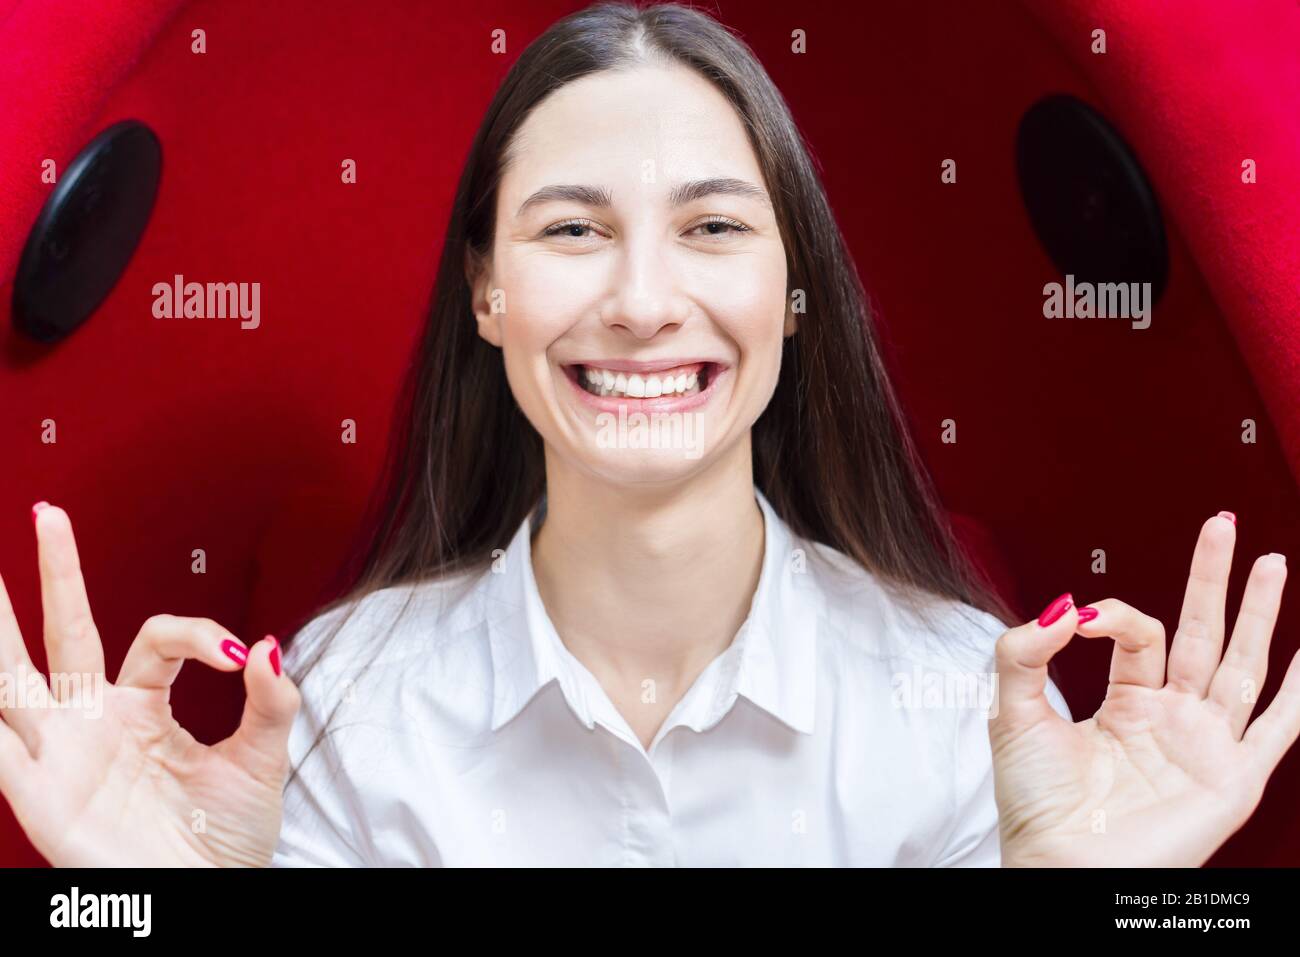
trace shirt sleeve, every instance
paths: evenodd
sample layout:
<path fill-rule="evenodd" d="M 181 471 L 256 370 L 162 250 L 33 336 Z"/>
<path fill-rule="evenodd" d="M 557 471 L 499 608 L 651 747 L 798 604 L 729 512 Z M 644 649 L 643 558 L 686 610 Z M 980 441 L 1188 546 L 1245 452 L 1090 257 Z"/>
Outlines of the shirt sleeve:
<path fill-rule="evenodd" d="M 346 693 L 323 669 L 311 671 L 300 685 L 302 705 L 292 727 L 289 740 L 290 765 L 296 770 L 285 788 L 281 830 L 271 867 L 358 867 L 371 865 L 365 850 L 367 843 L 359 828 L 363 818 L 358 798 L 331 735 L 319 736 L 333 705 L 336 693 Z M 285 669 L 293 674 L 302 648 L 308 642 L 296 640 L 285 653 Z M 317 627 L 313 621 L 298 638 L 310 640 L 309 632 Z"/>
<path fill-rule="evenodd" d="M 987 715 L 973 710 L 958 720 L 955 772 L 956 786 L 955 827 L 933 866 L 939 867 L 1001 867 L 999 819 L 994 792 L 994 776 Z M 1055 711 L 1067 720 L 1073 720 L 1065 699 L 1052 681 L 1048 679 L 1044 693 Z"/>
<path fill-rule="evenodd" d="M 369 866 L 360 850 L 351 823 L 355 818 L 355 807 L 323 768 L 337 763 L 330 759 L 332 747 L 326 738 L 306 761 L 288 784 L 284 793 L 284 809 L 279 841 L 271 863 L 271 867 L 352 867 Z M 304 725 L 302 732 L 296 726 L 293 735 L 299 738 L 300 747 L 291 748 L 291 758 L 296 766 L 305 747 L 311 744 Z"/>
<path fill-rule="evenodd" d="M 959 713 L 956 722 L 954 756 L 954 826 L 936 856 L 933 867 L 1001 867 L 999 819 L 994 793 L 993 761 L 988 729 L 988 716 L 985 711 L 972 708 Z M 995 644 L 1007 627 L 989 613 L 979 612 L 975 617 L 975 628 L 962 624 L 957 626 L 958 635 L 971 638 L 971 645 L 985 662 L 983 669 L 989 673 L 995 673 Z M 1048 678 L 1044 693 L 1051 707 L 1067 721 L 1073 721 L 1072 714 L 1058 687 Z"/>

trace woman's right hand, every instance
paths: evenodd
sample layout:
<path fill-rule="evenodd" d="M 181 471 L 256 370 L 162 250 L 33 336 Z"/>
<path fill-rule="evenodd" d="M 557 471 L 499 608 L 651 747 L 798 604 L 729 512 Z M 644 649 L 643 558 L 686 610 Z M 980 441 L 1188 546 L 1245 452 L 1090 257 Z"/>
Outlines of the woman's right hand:
<path fill-rule="evenodd" d="M 1287 570 L 1282 555 L 1260 556 L 1251 571 L 1225 655 L 1227 592 L 1236 537 L 1235 522 L 1223 513 L 1204 522 L 1193 555 L 1178 627 L 1168 652 L 1163 623 L 1111 597 L 1092 603 L 1082 618 L 1069 593 L 1053 602 L 1039 619 L 1008 630 L 997 642 L 998 710 L 989 722 L 1003 866 L 1200 866 L 1254 813 L 1269 777 L 1300 735 L 1300 653 L 1294 656 L 1272 704 L 1251 721 L 1259 690 L 1263 685 Z M 1045 699 L 1048 661 L 1076 635 L 1114 640 L 1109 687 L 1097 714 L 1076 723 L 1064 720 Z"/>
<path fill-rule="evenodd" d="M 298 689 L 280 668 L 278 643 L 269 636 L 249 649 L 212 620 L 162 615 L 147 620 L 129 650 L 114 684 L 106 682 L 103 648 L 92 618 L 69 517 L 61 508 L 46 506 L 35 509 L 49 682 L 33 667 L 2 580 L 0 584 L 0 679 L 11 687 L 0 699 L 0 789 L 34 847 L 54 866 L 267 866 L 272 859 L 281 823 L 282 791 L 289 767 L 287 740 L 300 700 Z M 230 737 L 210 747 L 197 742 L 172 716 L 169 690 L 187 657 L 197 659 L 223 672 L 243 669 L 247 698 L 240 726 Z"/>

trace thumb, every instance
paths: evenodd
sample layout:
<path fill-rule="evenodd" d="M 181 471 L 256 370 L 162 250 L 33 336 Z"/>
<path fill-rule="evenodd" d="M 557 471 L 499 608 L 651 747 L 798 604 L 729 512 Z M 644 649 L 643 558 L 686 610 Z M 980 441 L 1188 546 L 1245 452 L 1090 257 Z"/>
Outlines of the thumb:
<path fill-rule="evenodd" d="M 1078 624 L 1078 613 L 1071 594 L 1067 592 L 1051 602 L 1038 618 L 1005 632 L 996 644 L 997 687 L 998 705 L 994 721 L 1004 728 L 1031 724 L 1057 714 L 1045 697 L 1048 663 L 1072 639 Z"/>
<path fill-rule="evenodd" d="M 270 634 L 249 649 L 248 660 L 244 670 L 246 701 L 240 725 L 232 737 L 257 765 L 249 770 L 262 770 L 268 773 L 279 772 L 288 766 L 287 748 L 290 730 L 301 703 L 300 691 L 282 668 L 282 650 L 277 640 Z"/>

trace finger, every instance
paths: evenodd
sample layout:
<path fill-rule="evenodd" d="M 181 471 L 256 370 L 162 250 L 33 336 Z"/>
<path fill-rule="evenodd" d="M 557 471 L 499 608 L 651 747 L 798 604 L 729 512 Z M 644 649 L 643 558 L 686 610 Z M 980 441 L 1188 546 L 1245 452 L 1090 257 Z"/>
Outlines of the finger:
<path fill-rule="evenodd" d="M 0 720 L 0 791 L 17 814 L 21 815 L 20 810 L 34 793 L 34 781 L 37 769 L 36 762 L 17 731 L 4 722 Z"/>
<path fill-rule="evenodd" d="M 1205 697 L 1222 655 L 1226 593 L 1235 539 L 1235 522 L 1226 517 L 1229 513 L 1220 513 L 1203 524 L 1194 553 L 1177 630 L 1169 654 L 1168 685 Z"/>
<path fill-rule="evenodd" d="M 5 674 L 12 675 L 24 669 L 31 671 L 35 670 L 24 641 L 2 577 L 0 577 L 0 668 Z"/>
<path fill-rule="evenodd" d="M 51 676 L 79 674 L 100 675 L 104 674 L 104 656 L 101 641 L 92 617 L 70 520 L 64 509 L 39 502 L 33 511 L 37 532 L 47 665 Z M 58 682 L 52 682 L 56 699 Z"/>
<path fill-rule="evenodd" d="M 1300 652 L 1292 658 L 1278 693 L 1265 711 L 1250 725 L 1241 742 L 1250 750 L 1259 782 L 1261 786 L 1300 735 Z"/>
<path fill-rule="evenodd" d="M 301 702 L 299 690 L 283 669 L 280 646 L 275 638 L 269 635 L 251 648 L 245 673 L 246 701 L 240 725 L 229 741 L 249 769 L 267 779 L 278 780 L 288 769 L 288 737 Z"/>
<path fill-rule="evenodd" d="M 1117 599 L 1107 598 L 1083 607 L 1097 610 L 1096 616 L 1087 621 L 1080 621 L 1077 627 L 1078 633 L 1086 637 L 1111 637 L 1115 642 L 1109 679 L 1111 684 L 1124 684 L 1159 689 L 1165 685 L 1166 635 L 1164 626 L 1160 621 Z"/>
<path fill-rule="evenodd" d="M 1209 698 L 1218 704 L 1228 716 L 1236 738 L 1240 739 L 1246 727 L 1267 674 L 1269 646 L 1277 618 L 1287 571 L 1284 556 L 1274 553 L 1257 558 L 1249 577 L 1227 650 L 1211 684 Z"/>
<path fill-rule="evenodd" d="M 45 712 L 39 704 L 48 703 L 49 691 L 44 676 L 34 667 L 19 628 L 4 582 L 0 578 L 0 681 L 6 681 L 15 692 L 13 696 L 0 694 L 0 717 L 7 721 L 29 746 L 35 745 L 35 729 L 39 716 Z"/>
<path fill-rule="evenodd" d="M 1070 594 L 1066 593 L 1050 603 L 1038 619 L 1009 630 L 998 639 L 995 656 L 998 673 L 996 712 L 990 723 L 1003 730 L 1034 723 L 1058 715 L 1045 696 L 1048 664 L 1052 657 L 1070 642 L 1077 626 L 1077 612 Z"/>
<path fill-rule="evenodd" d="M 243 667 L 249 650 L 233 634 L 212 619 L 161 614 L 147 619 L 132 644 L 120 670 L 116 685 L 158 689 L 171 687 L 187 659 L 199 660 L 221 671 L 234 671 Z"/>

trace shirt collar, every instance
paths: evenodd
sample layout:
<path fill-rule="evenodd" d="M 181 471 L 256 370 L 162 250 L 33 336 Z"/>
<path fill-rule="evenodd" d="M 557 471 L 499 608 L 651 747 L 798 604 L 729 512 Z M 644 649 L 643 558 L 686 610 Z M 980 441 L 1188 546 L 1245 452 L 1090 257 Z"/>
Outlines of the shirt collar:
<path fill-rule="evenodd" d="M 685 700 L 676 720 L 701 732 L 719 722 L 740 694 L 799 733 L 811 734 L 814 724 L 816 671 L 815 645 L 817 606 L 812 600 L 805 543 L 795 537 L 757 487 L 754 494 L 763 514 L 765 551 L 758 584 L 748 616 L 730 646 L 705 671 L 713 686 Z M 494 678 L 492 726 L 493 732 L 515 717 L 542 687 L 557 680 L 572 711 L 591 729 L 608 700 L 594 689 L 595 680 L 560 640 L 540 598 L 531 562 L 531 541 L 537 509 L 520 526 L 504 554 L 495 560 L 484 585 Z"/>

